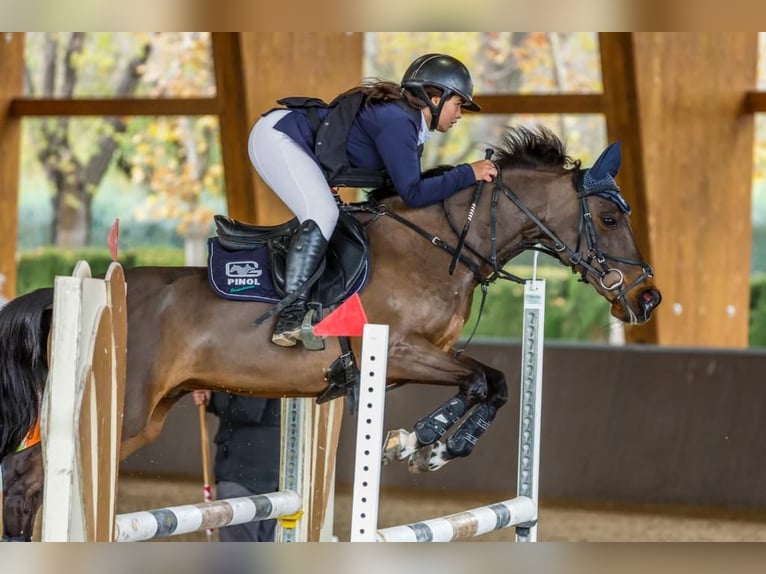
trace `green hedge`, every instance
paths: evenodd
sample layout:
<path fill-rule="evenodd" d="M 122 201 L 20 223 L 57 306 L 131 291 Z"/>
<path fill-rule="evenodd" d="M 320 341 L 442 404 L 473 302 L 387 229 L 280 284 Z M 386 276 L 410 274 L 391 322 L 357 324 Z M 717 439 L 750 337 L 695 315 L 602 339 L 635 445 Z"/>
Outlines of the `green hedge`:
<path fill-rule="evenodd" d="M 546 279 L 546 302 L 545 321 L 546 337 L 559 340 L 604 342 L 608 340 L 609 326 L 609 305 L 591 286 L 581 284 L 567 268 L 540 266 L 539 276 Z M 106 249 L 88 249 L 73 251 L 49 248 L 42 248 L 22 253 L 18 269 L 17 292 L 22 294 L 40 287 L 51 286 L 56 275 L 69 275 L 78 260 L 87 260 L 94 275 L 105 273 L 112 258 Z M 500 281 L 490 286 L 484 310 L 477 331 L 477 337 L 519 339 L 522 329 L 523 285 L 504 281 Z M 758 275 L 751 284 L 750 347 L 766 347 L 766 275 Z M 120 261 L 126 268 L 136 266 L 183 266 L 183 250 L 171 248 L 128 249 L 120 255 Z M 467 336 L 473 328 L 478 315 L 481 294 L 478 289 L 474 297 L 472 316 L 463 333 Z M 525 278 L 531 276 L 529 267 L 508 267 L 510 272 Z"/>
<path fill-rule="evenodd" d="M 546 295 L 545 328 L 546 337 L 553 339 L 579 341 L 607 342 L 609 333 L 609 304 L 591 287 L 580 283 L 577 278 L 564 268 L 543 268 L 540 273 L 546 280 Z M 477 331 L 477 337 L 490 337 L 519 338 L 522 330 L 523 286 L 505 281 L 490 286 L 484 312 Z M 753 278 L 751 285 L 749 347 L 766 347 L 766 273 Z M 474 297 L 471 319 L 464 333 L 469 334 L 477 317 L 481 297 L 478 290 Z M 508 269 L 522 277 L 529 277 L 529 268 Z"/>
<path fill-rule="evenodd" d="M 590 287 L 579 282 L 577 277 L 564 267 L 539 267 L 539 277 L 546 280 L 545 336 L 553 339 L 572 340 L 607 341 L 609 330 L 609 304 Z M 490 286 L 483 313 L 479 322 L 476 337 L 486 337 L 521 338 L 524 285 L 505 281 L 499 281 Z M 465 333 L 470 333 L 478 316 L 481 294 L 478 289 L 474 296 L 471 318 L 466 326 Z M 528 267 L 510 267 L 506 270 L 523 278 L 529 278 L 531 273 Z"/>
<path fill-rule="evenodd" d="M 89 263 L 93 276 L 104 274 L 112 260 L 108 249 L 90 248 L 78 250 L 65 250 L 47 247 L 21 253 L 17 274 L 17 294 L 23 294 L 41 287 L 52 286 L 55 275 L 70 275 L 78 261 L 84 260 Z M 183 265 L 184 257 L 183 250 L 169 248 L 132 249 L 120 253 L 119 260 L 125 268 L 137 266 L 174 266 Z"/>

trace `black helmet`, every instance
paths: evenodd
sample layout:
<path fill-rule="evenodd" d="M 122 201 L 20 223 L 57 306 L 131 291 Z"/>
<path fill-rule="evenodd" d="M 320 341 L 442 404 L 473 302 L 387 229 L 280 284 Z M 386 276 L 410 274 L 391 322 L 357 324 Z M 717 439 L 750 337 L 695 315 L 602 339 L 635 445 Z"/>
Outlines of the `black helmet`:
<path fill-rule="evenodd" d="M 403 88 L 409 90 L 427 103 L 432 112 L 432 130 L 438 123 L 438 117 L 444 101 L 454 94 L 459 95 L 465 102 L 463 108 L 474 111 L 480 111 L 480 107 L 473 101 L 473 84 L 470 73 L 464 64 L 455 58 L 444 54 L 432 53 L 421 56 L 412 62 L 405 72 L 401 84 Z M 442 98 L 438 107 L 433 106 L 424 88 L 428 86 L 436 87 L 442 90 Z"/>

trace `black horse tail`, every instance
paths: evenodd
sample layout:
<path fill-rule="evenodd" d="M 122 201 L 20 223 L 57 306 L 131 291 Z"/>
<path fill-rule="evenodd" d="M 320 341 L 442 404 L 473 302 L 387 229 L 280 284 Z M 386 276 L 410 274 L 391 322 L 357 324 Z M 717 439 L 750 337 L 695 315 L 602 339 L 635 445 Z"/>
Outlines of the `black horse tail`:
<path fill-rule="evenodd" d="M 44 288 L 16 298 L 0 309 L 0 460 L 18 447 L 38 417 L 41 399 L 48 371 L 47 356 L 47 340 L 51 323 L 53 296 L 53 288 Z"/>

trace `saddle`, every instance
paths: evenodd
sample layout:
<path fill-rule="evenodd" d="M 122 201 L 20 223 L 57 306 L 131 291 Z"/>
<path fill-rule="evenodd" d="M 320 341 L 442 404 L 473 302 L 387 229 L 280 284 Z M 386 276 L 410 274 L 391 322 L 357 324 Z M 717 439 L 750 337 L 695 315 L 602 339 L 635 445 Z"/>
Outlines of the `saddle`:
<path fill-rule="evenodd" d="M 324 307 L 334 307 L 354 293 L 362 289 L 366 283 L 368 268 L 368 250 L 366 228 L 348 212 L 341 211 L 336 228 L 327 248 L 324 271 L 311 288 L 309 292 L 309 300 Z M 214 219 L 216 227 L 218 244 L 229 253 L 267 248 L 270 256 L 271 281 L 274 289 L 280 298 L 285 296 L 285 271 L 286 259 L 291 237 L 298 228 L 299 223 L 296 217 L 277 226 L 257 226 L 238 221 L 224 215 L 215 215 Z"/>
<path fill-rule="evenodd" d="M 300 224 L 296 218 L 275 226 L 257 226 L 238 221 L 224 215 L 215 215 L 214 219 L 218 236 L 209 239 L 209 261 L 208 270 L 211 286 L 221 296 L 229 299 L 266 301 L 276 303 L 275 308 L 285 296 L 285 266 L 291 238 Z M 324 269 L 308 290 L 309 306 L 315 309 L 313 324 L 322 319 L 322 309 L 334 307 L 365 287 L 369 273 L 368 237 L 364 225 L 348 211 L 341 209 L 336 227 L 326 251 Z M 326 374 L 328 388 L 315 399 L 319 404 L 346 395 L 349 399 L 349 407 L 352 412 L 356 410 L 359 388 L 359 371 L 347 337 L 339 337 L 342 354 L 330 366 Z M 313 325 L 304 323 L 304 347 L 315 350 L 324 349 L 324 342 L 311 333 Z M 258 320 L 272 315 L 266 314 Z"/>

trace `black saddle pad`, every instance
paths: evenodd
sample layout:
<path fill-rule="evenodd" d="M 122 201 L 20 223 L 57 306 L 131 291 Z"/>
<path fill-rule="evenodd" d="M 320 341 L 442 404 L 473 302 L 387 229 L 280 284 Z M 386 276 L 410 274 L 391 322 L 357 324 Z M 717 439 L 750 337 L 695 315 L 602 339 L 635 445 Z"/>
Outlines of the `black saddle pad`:
<path fill-rule="evenodd" d="M 295 218 L 281 225 L 268 227 L 254 226 L 219 215 L 215 217 L 218 236 L 208 239 L 208 276 L 211 287 L 220 296 L 227 299 L 276 303 L 284 297 L 284 270 L 286 256 L 291 236 L 299 225 Z M 366 230 L 362 224 L 349 213 L 342 211 L 327 250 L 325 272 L 312 288 L 310 299 L 325 306 L 337 305 L 355 292 L 361 291 L 366 284 L 369 273 L 369 261 Z"/>

